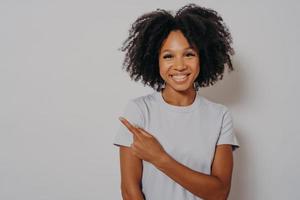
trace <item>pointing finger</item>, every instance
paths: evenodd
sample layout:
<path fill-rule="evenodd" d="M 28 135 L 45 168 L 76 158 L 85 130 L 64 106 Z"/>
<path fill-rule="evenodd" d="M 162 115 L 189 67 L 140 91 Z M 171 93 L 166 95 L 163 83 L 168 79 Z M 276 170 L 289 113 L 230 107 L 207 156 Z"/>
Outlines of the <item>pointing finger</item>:
<path fill-rule="evenodd" d="M 140 130 L 142 134 L 146 136 L 147 137 L 152 137 L 152 135 L 143 129 L 139 127 L 138 126 L 138 130 Z"/>
<path fill-rule="evenodd" d="M 140 136 L 141 138 L 140 133 L 137 127 L 132 125 L 128 120 L 122 117 L 119 117 L 119 119 L 128 129 L 135 137 L 140 138 Z"/>

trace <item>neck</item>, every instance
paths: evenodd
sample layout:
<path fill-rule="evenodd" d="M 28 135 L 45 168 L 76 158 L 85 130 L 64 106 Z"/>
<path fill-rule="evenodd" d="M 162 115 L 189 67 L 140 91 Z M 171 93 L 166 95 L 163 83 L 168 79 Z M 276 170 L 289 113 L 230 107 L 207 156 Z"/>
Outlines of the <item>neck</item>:
<path fill-rule="evenodd" d="M 163 99 L 168 103 L 172 105 L 179 106 L 186 106 L 191 105 L 194 101 L 196 97 L 196 90 L 193 88 L 189 89 L 185 91 L 177 91 L 168 87 L 166 87 L 161 91 Z"/>

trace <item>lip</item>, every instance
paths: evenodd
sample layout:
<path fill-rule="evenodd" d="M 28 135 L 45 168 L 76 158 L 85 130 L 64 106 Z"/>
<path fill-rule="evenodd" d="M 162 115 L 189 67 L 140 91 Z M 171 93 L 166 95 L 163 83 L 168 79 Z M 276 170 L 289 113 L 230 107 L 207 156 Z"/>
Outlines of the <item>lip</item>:
<path fill-rule="evenodd" d="M 171 78 L 173 82 L 177 83 L 178 84 L 182 84 L 186 82 L 189 78 L 189 75 L 191 74 L 175 74 L 177 75 L 173 74 L 175 75 L 170 75 Z M 186 76 L 183 80 L 177 80 L 172 77 L 175 76 L 181 76 L 179 75 L 183 76 L 187 75 Z"/>

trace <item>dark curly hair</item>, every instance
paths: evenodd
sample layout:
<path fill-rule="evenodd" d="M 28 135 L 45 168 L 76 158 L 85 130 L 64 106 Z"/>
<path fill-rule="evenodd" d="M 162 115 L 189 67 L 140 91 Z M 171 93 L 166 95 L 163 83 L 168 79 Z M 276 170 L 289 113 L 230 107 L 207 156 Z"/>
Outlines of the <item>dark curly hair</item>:
<path fill-rule="evenodd" d="M 132 80 L 137 81 L 142 78 L 142 82 L 150 86 L 158 91 L 162 89 L 164 82 L 159 73 L 159 53 L 163 42 L 172 30 L 180 30 L 184 35 L 191 46 L 196 47 L 200 57 L 200 73 L 195 81 L 196 91 L 201 87 L 206 87 L 212 85 L 223 78 L 225 64 L 229 66 L 230 71 L 234 70 L 231 61 L 230 55 L 234 55 L 234 50 L 231 46 L 232 40 L 231 35 L 223 20 L 216 11 L 206 8 L 198 6 L 192 3 L 184 6 L 178 10 L 174 17 L 170 11 L 160 9 L 144 14 L 137 19 L 132 25 L 129 31 L 129 37 L 124 41 L 122 47 L 118 50 L 127 51 L 125 57 L 123 64 L 123 70 L 126 66 L 126 71 L 129 73 Z"/>

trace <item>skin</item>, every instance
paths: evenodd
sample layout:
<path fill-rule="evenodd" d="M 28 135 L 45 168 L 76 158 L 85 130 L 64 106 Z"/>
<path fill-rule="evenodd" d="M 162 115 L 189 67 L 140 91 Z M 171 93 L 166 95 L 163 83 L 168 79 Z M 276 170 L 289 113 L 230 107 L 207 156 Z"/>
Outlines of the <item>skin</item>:
<path fill-rule="evenodd" d="M 219 200 L 227 199 L 230 189 L 233 166 L 233 157 L 231 145 L 217 145 L 211 171 L 211 175 L 209 175 L 193 170 L 173 159 L 164 149 L 157 139 L 149 132 L 139 127 L 133 126 L 129 121 L 124 118 L 120 117 L 120 121 L 124 124 L 133 135 L 133 142 L 130 147 L 120 146 L 121 181 L 122 195 L 124 200 L 131 199 L 143 200 L 143 196 L 140 184 L 142 175 L 142 159 L 152 164 L 157 168 L 183 187 L 198 197 L 209 200 Z M 189 43 L 180 31 L 172 31 L 163 44 L 159 55 L 160 75 L 165 80 L 166 86 L 162 93 L 164 99 L 168 103 L 179 106 L 183 106 L 190 105 L 194 100 L 196 92 L 193 86 L 193 82 L 197 77 L 200 71 L 200 67 L 199 56 L 196 50 L 191 49 Z M 170 76 L 177 73 L 189 73 L 188 80 L 183 83 L 176 83 Z"/>
<path fill-rule="evenodd" d="M 181 31 L 171 31 L 171 32 L 163 43 L 159 55 L 159 61 L 160 75 L 165 82 L 165 87 L 162 92 L 162 96 L 167 103 L 178 106 L 186 106 L 191 104 L 194 100 L 196 93 L 193 83 L 199 74 L 200 70 L 200 63 L 199 58 L 198 51 L 190 46 L 187 40 L 184 36 Z M 171 76 L 178 73 L 182 74 L 189 73 L 188 80 L 181 84 L 176 83 Z"/>

